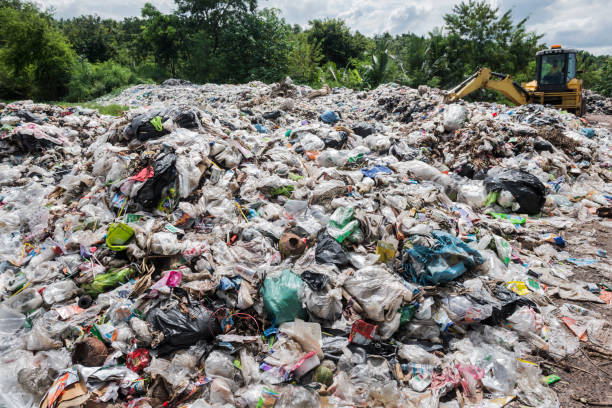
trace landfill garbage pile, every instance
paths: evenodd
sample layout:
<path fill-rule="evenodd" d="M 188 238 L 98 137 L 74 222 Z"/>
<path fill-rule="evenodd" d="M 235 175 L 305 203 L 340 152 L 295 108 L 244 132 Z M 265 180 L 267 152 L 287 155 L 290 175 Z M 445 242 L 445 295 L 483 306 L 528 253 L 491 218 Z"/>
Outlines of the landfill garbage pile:
<path fill-rule="evenodd" d="M 583 95 L 586 101 L 587 108 L 587 112 L 590 113 L 608 115 L 612 115 L 612 97 L 606 97 L 595 92 L 590 90 L 585 90 Z"/>
<path fill-rule="evenodd" d="M 530 356 L 541 354 L 560 362 L 586 343 L 612 351 L 609 323 L 589 306 L 610 303 L 610 261 L 604 251 L 562 231 L 596 219 L 610 228 L 612 212 L 611 136 L 608 130 L 588 127 L 574 115 L 535 105 L 512 108 L 486 103 L 444 104 L 440 90 L 385 85 L 368 92 L 295 86 L 288 79 L 278 84 L 196 85 L 180 82 L 132 87 L 106 101 L 136 106 L 121 117 L 100 116 L 96 111 L 19 102 L 0 106 L 0 213 L 0 405 L 12 407 L 382 407 L 501 407 L 513 401 L 532 407 L 559 407 L 558 395 L 541 379 L 545 372 Z M 606 282 L 580 280 L 573 271 L 584 264 L 608 278 Z M 584 257 L 571 257 L 566 245 L 581 246 Z"/>

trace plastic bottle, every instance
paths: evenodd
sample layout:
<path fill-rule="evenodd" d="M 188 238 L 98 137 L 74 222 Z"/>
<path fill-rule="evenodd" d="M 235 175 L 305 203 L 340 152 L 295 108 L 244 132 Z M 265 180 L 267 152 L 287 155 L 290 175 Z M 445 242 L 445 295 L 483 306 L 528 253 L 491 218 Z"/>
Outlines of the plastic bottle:
<path fill-rule="evenodd" d="M 35 310 L 41 306 L 43 302 L 41 295 L 33 288 L 28 288 L 8 299 L 5 303 L 5 305 L 11 308 L 20 313 L 24 313 Z"/>
<path fill-rule="evenodd" d="M 18 331 L 19 329 L 23 327 L 26 319 L 24 315 L 10 308 L 5 305 L 0 305 L 0 335 L 12 335 Z"/>

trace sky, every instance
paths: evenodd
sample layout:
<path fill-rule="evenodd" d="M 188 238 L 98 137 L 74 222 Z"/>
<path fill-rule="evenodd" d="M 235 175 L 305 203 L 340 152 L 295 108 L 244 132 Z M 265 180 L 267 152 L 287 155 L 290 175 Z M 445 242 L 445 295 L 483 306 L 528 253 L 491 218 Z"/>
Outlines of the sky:
<path fill-rule="evenodd" d="M 352 29 L 367 35 L 389 32 L 394 35 L 409 32 L 420 34 L 426 34 L 434 28 L 443 26 L 443 15 L 451 10 L 458 0 L 439 0 L 433 1 L 409 0 L 259 0 L 259 6 L 278 8 L 288 23 L 307 26 L 309 20 L 320 18 L 343 18 Z M 612 54 L 612 24 L 609 23 L 612 12 L 612 1 L 608 0 L 488 0 L 502 11 L 512 9 L 516 21 L 529 16 L 527 28 L 545 36 L 541 40 L 549 45 L 560 44 L 565 48 L 574 48 L 586 50 L 596 55 Z M 117 18 L 140 15 L 140 10 L 147 0 L 36 0 L 43 8 L 54 7 L 57 17 L 72 17 L 84 14 L 97 14 L 102 17 Z M 167 12 L 174 10 L 174 0 L 148 0 L 162 11 Z"/>

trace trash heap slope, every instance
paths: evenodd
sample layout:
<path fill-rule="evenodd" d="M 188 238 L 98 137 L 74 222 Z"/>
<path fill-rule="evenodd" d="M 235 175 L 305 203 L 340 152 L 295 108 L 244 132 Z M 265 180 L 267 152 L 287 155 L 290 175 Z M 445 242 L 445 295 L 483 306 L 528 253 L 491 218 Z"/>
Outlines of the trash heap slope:
<path fill-rule="evenodd" d="M 161 85 L 140 85 L 99 101 L 132 106 L 121 117 L 99 116 L 98 111 L 21 102 L 0 105 L 0 362 L 0 405 L 15 407 L 265 407 L 342 407 L 503 406 L 513 401 L 533 407 L 557 407 L 561 404 L 553 385 L 559 378 L 545 362 L 562 367 L 567 358 L 586 348 L 612 354 L 609 316 L 611 263 L 603 243 L 566 233 L 593 223 L 612 230 L 612 134 L 568 113 L 535 104 L 512 108 L 491 103 L 443 103 L 443 92 L 423 86 L 415 89 L 388 84 L 368 92 L 296 86 L 288 79 L 278 84 L 198 85 L 172 79 Z"/>

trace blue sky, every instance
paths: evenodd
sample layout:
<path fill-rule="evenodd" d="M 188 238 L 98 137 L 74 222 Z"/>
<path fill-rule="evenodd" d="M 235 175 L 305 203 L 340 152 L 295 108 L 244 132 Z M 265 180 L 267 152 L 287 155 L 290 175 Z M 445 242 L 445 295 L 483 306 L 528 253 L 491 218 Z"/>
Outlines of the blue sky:
<path fill-rule="evenodd" d="M 351 28 L 368 35 L 380 33 L 387 31 L 393 34 L 412 32 L 419 34 L 425 34 L 432 29 L 443 25 L 443 15 L 448 12 L 457 1 L 453 0 L 439 0 L 433 1 L 411 0 L 259 0 L 260 7 L 272 7 L 280 9 L 287 22 L 306 26 L 308 21 L 316 18 L 337 17 L 344 19 Z M 587 50 L 595 54 L 612 54 L 612 25 L 609 21 L 612 13 L 612 0 L 489 0 L 503 11 L 511 8 L 517 20 L 529 16 L 527 27 L 544 35 L 543 41 L 549 44 L 559 43 L 564 46 Z M 54 7 L 57 17 L 71 17 L 83 14 L 97 14 L 103 17 L 119 18 L 138 15 L 146 0 L 37 0 L 44 7 Z M 174 9 L 174 0 L 148 0 L 165 13 Z"/>

